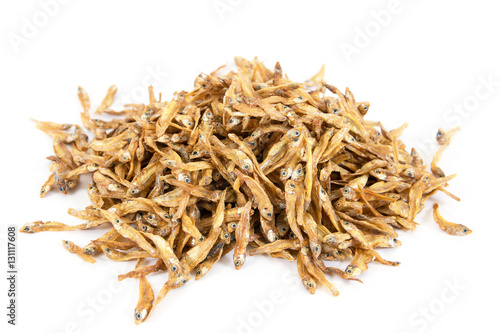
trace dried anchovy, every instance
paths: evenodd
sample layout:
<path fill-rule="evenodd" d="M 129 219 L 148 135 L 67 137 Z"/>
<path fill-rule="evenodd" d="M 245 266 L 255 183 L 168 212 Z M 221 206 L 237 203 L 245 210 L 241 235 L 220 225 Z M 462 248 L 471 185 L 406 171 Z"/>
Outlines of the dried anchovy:
<path fill-rule="evenodd" d="M 304 84 L 288 80 L 279 63 L 270 71 L 257 58 L 251 61 L 236 57 L 237 71 L 220 74 L 222 67 L 210 74 L 200 74 L 195 80 L 193 91 L 177 91 L 169 102 L 157 100 L 150 86 L 148 104 L 129 104 L 122 110 L 111 109 L 117 87 L 111 86 L 95 113 L 122 117 L 107 120 L 91 118 L 89 97 L 81 87 L 77 92 L 83 108 L 81 119 L 85 128 L 91 131 L 92 141 L 79 125 L 36 121 L 36 126 L 54 139 L 51 172 L 40 193 L 41 198 L 53 189 L 65 194 L 77 185 L 82 174 L 92 174 L 92 182 L 87 188 L 91 205 L 82 210 L 69 209 L 68 213 L 87 222 L 73 226 L 54 221 L 26 223 L 21 232 L 58 231 L 93 228 L 105 224 L 112 229 L 82 248 L 68 241 L 62 241 L 65 248 L 90 263 L 101 252 L 111 260 L 121 261 L 136 260 L 135 270 L 119 276 L 120 280 L 129 277 L 140 278 L 140 296 L 134 315 L 136 324 L 143 322 L 168 292 L 186 284 L 192 272 L 198 279 L 205 275 L 221 257 L 234 250 L 233 258 L 236 270 L 243 266 L 247 255 L 264 254 L 297 262 L 299 276 L 308 292 L 314 293 L 319 282 L 336 297 L 339 291 L 324 275 L 333 274 L 345 279 L 356 280 L 372 261 L 393 266 L 400 264 L 383 258 L 374 249 L 401 246 L 396 229 L 415 229 L 415 218 L 428 198 L 439 190 L 459 201 L 444 188 L 455 175 L 447 176 L 437 165 L 456 128 L 448 132 L 439 129 L 437 140 L 442 146 L 434 158 L 429 173 L 415 149 L 408 153 L 400 137 L 407 124 L 388 132 L 381 123 L 364 120 L 371 104 L 356 101 L 348 87 L 344 93 L 324 81 L 324 67 Z M 434 216 L 440 228 L 450 234 L 462 235 L 471 233 L 469 228 L 443 220 L 435 204 Z M 168 279 L 156 298 L 146 276 L 161 271 L 168 271 Z M 325 261 L 341 261 L 352 259 L 344 271 L 325 265 Z"/>

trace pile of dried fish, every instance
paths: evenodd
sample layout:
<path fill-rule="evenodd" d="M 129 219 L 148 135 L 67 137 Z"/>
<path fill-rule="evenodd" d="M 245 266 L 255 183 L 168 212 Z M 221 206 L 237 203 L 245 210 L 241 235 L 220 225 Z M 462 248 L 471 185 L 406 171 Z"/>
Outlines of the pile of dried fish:
<path fill-rule="evenodd" d="M 415 218 L 428 198 L 439 191 L 460 200 L 444 188 L 455 175 L 446 176 L 437 164 L 456 129 L 447 132 L 439 130 L 437 140 L 441 147 L 434 157 L 429 173 L 414 148 L 409 154 L 399 138 L 406 126 L 389 131 L 381 123 L 363 120 L 371 104 L 356 101 L 348 88 L 345 93 L 323 81 L 324 69 L 302 84 L 293 82 L 285 76 L 279 63 L 271 71 L 256 59 L 249 61 L 236 57 L 237 70 L 221 75 L 222 67 L 210 74 L 201 74 L 196 78 L 194 90 L 177 92 L 169 103 L 157 100 L 150 86 L 148 104 L 131 104 L 119 111 L 110 108 L 117 88 L 112 86 L 94 113 L 118 116 L 111 120 L 91 119 L 89 97 L 81 87 L 77 92 L 83 108 L 81 117 L 84 127 L 92 132 L 92 141 L 79 125 L 37 121 L 37 127 L 53 138 L 54 155 L 47 158 L 52 161 L 50 176 L 40 191 L 41 198 L 53 188 L 65 194 L 77 185 L 82 174 L 91 174 L 93 182 L 87 188 L 91 205 L 82 210 L 69 209 L 68 214 L 87 221 L 77 225 L 39 221 L 24 225 L 21 231 L 29 233 L 44 231 L 83 230 L 106 224 L 111 230 L 82 248 L 69 241 L 62 241 L 65 248 L 91 263 L 100 252 L 113 261 L 136 260 L 135 269 L 118 277 L 140 279 L 140 299 L 135 311 L 136 324 L 144 321 L 167 293 L 187 283 L 192 272 L 198 280 L 222 257 L 232 251 L 235 268 L 240 270 L 248 255 L 262 254 L 297 262 L 299 275 L 307 291 L 314 293 L 319 282 L 336 297 L 339 291 L 324 275 L 336 275 L 344 279 L 356 280 L 372 260 L 395 267 L 400 263 L 385 260 L 375 249 L 400 246 L 396 229 L 415 229 Z M 443 230 L 452 235 L 468 235 L 471 229 L 443 220 L 435 205 L 434 214 L 436 221 Z M 159 271 L 168 272 L 168 280 L 155 298 L 146 276 Z M 348 258 L 352 260 L 345 270 L 325 265 L 325 261 L 342 261 Z"/>

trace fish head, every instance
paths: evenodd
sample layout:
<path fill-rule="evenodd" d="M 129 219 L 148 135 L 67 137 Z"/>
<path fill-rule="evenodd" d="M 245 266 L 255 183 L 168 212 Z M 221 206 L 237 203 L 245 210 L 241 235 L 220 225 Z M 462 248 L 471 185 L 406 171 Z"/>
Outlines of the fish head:
<path fill-rule="evenodd" d="M 231 241 L 231 234 L 227 231 L 222 230 L 220 236 L 221 241 L 226 244 L 229 244 Z"/>
<path fill-rule="evenodd" d="M 291 176 L 294 181 L 300 181 L 304 179 L 304 170 L 302 164 L 298 163 L 292 172 L 292 174 Z"/>
<path fill-rule="evenodd" d="M 267 232 L 266 236 L 268 241 L 272 243 L 273 242 L 277 241 L 279 238 L 277 234 L 273 228 L 272 228 Z"/>
<path fill-rule="evenodd" d="M 370 175 L 371 175 L 376 178 L 380 180 L 385 180 L 387 177 L 387 173 L 385 169 L 381 168 L 377 168 L 371 171 L 370 170 Z"/>
<path fill-rule="evenodd" d="M 32 233 L 36 232 L 38 228 L 42 225 L 42 223 L 41 221 L 37 221 L 35 222 L 27 223 L 23 225 L 20 229 L 20 232 L 25 233 Z"/>
<path fill-rule="evenodd" d="M 245 255 L 241 254 L 240 255 L 234 256 L 233 261 L 236 269 L 238 270 L 242 267 L 245 262 Z"/>
<path fill-rule="evenodd" d="M 311 276 L 307 275 L 302 280 L 302 282 L 305 288 L 312 294 L 314 294 L 316 290 L 317 285 L 313 278 Z"/>
<path fill-rule="evenodd" d="M 460 236 L 464 236 L 469 234 L 472 233 L 472 230 L 465 226 L 463 225 L 459 224 L 454 228 L 455 230 L 455 234 Z"/>
<path fill-rule="evenodd" d="M 94 244 L 90 244 L 84 247 L 83 248 L 84 253 L 88 255 L 95 256 L 97 253 L 97 248 Z"/>
<path fill-rule="evenodd" d="M 67 187 L 70 189 L 75 188 L 78 183 L 78 181 L 74 180 L 68 180 L 67 183 Z"/>
<path fill-rule="evenodd" d="M 126 151 L 122 153 L 119 157 L 119 159 L 121 163 L 128 162 L 131 160 L 131 155 L 129 151 L 127 149 Z"/>
<path fill-rule="evenodd" d="M 280 180 L 284 181 L 288 179 L 291 175 L 293 171 L 291 168 L 287 167 L 282 167 L 280 171 Z"/>
<path fill-rule="evenodd" d="M 347 186 L 347 185 L 341 189 L 341 193 L 345 199 L 349 200 L 353 199 L 355 195 L 354 190 L 351 186 Z"/>
<path fill-rule="evenodd" d="M 289 139 L 293 141 L 294 139 L 298 139 L 301 136 L 302 132 L 295 128 L 291 129 L 286 133 L 286 135 Z"/>
<path fill-rule="evenodd" d="M 341 261 L 345 260 L 346 256 L 342 251 L 337 249 L 333 254 L 333 255 L 336 259 Z"/>
<path fill-rule="evenodd" d="M 393 247 L 398 247 L 402 245 L 401 241 L 400 241 L 396 238 L 388 236 L 387 242 L 388 246 Z"/>
<path fill-rule="evenodd" d="M 271 220 L 273 217 L 273 206 L 267 206 L 260 209 L 261 216 L 265 219 L 268 220 Z"/>
<path fill-rule="evenodd" d="M 358 267 L 356 265 L 352 265 L 352 264 L 347 266 L 345 272 L 348 277 L 353 278 L 357 277 L 358 276 L 362 273 L 362 270 Z"/>
<path fill-rule="evenodd" d="M 242 169 L 249 173 L 253 173 L 254 171 L 254 169 L 252 161 L 249 159 L 247 158 L 243 160 L 241 165 Z"/>
<path fill-rule="evenodd" d="M 288 224 L 286 223 L 278 223 L 277 226 L 278 235 L 281 237 L 282 237 L 288 232 L 289 228 Z"/>
<path fill-rule="evenodd" d="M 200 266 L 196 271 L 195 281 L 196 280 L 198 280 L 205 275 L 208 271 L 206 266 Z"/>
<path fill-rule="evenodd" d="M 322 248 L 320 243 L 314 242 L 315 241 L 310 241 L 310 245 L 312 253 L 315 258 L 318 258 L 321 253 Z"/>
<path fill-rule="evenodd" d="M 149 313 L 147 309 L 140 307 L 135 309 L 134 318 L 135 316 L 135 324 L 137 325 L 145 321 Z"/>

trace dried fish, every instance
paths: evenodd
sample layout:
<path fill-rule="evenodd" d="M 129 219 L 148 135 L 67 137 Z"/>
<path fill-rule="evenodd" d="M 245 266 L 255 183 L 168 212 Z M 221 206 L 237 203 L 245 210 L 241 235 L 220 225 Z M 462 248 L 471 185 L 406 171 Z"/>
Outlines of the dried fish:
<path fill-rule="evenodd" d="M 297 262 L 298 273 L 305 289 L 314 294 L 319 283 L 335 296 L 339 293 L 334 284 L 327 280 L 325 273 L 356 281 L 372 261 L 393 266 L 400 262 L 383 259 L 375 249 L 401 246 L 396 229 L 413 230 L 417 225 L 415 218 L 433 194 L 440 191 L 457 200 L 461 199 L 444 189 L 455 175 L 446 176 L 437 165 L 457 128 L 448 131 L 438 130 L 437 141 L 441 146 L 434 157 L 428 172 L 416 149 L 407 150 L 400 137 L 407 124 L 393 130 L 386 130 L 381 123 L 363 119 L 371 106 L 369 102 L 357 102 L 348 87 L 344 93 L 324 81 L 324 67 L 304 83 L 293 82 L 284 73 L 279 62 L 271 71 L 256 58 L 250 61 L 236 57 L 237 70 L 222 74 L 223 69 L 197 76 L 193 91 L 177 91 L 169 102 L 157 99 L 151 86 L 146 104 L 129 104 L 122 110 L 111 109 L 117 86 L 110 87 L 94 114 L 115 116 L 111 120 L 91 118 L 89 95 L 79 86 L 78 94 L 83 110 L 80 115 L 84 128 L 93 132 L 92 140 L 79 125 L 36 121 L 36 127 L 52 137 L 54 155 L 47 158 L 51 161 L 50 174 L 39 192 L 42 198 L 53 189 L 61 193 L 71 193 L 85 173 L 92 176 L 87 191 L 91 205 L 81 210 L 70 209 L 67 213 L 87 222 L 75 225 L 37 221 L 23 225 L 20 232 L 63 231 L 108 227 L 108 231 L 82 248 L 63 240 L 64 247 L 90 263 L 101 252 L 111 260 L 123 262 L 135 260 L 135 267 L 117 278 L 139 278 L 140 295 L 134 314 L 136 324 L 143 322 L 170 291 L 185 285 L 193 272 L 198 281 L 224 256 L 234 250 L 233 262 L 236 269 L 242 269 L 248 255 L 261 254 Z M 453 235 L 471 234 L 470 228 L 443 220 L 435 203 L 434 218 L 442 230 Z M 156 298 L 146 275 L 168 273 L 168 278 Z M 324 261 L 351 259 L 345 270 L 325 265 Z"/>

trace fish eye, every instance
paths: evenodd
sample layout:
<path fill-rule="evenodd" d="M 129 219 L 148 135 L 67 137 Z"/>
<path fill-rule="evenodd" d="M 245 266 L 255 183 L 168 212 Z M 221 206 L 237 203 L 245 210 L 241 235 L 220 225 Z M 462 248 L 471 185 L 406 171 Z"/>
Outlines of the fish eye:
<path fill-rule="evenodd" d="M 319 251 L 319 247 L 317 246 L 315 246 L 314 249 L 315 252 L 318 252 Z"/>
<path fill-rule="evenodd" d="M 121 189 L 122 187 L 119 185 L 116 186 L 117 189 Z"/>
<path fill-rule="evenodd" d="M 349 189 L 348 188 L 344 188 L 343 192 L 346 194 L 349 193 Z"/>
<path fill-rule="evenodd" d="M 224 236 L 225 239 L 229 239 L 229 234 L 225 233 Z"/>
<path fill-rule="evenodd" d="M 242 167 L 244 168 L 242 169 L 249 170 L 250 167 L 249 164 L 246 164 Z"/>
<path fill-rule="evenodd" d="M 59 187 L 59 191 L 63 192 L 64 190 L 64 188 L 63 187 Z"/>
<path fill-rule="evenodd" d="M 287 228 L 285 227 L 281 227 L 281 231 L 283 232 L 287 231 Z"/>
<path fill-rule="evenodd" d="M 236 223 L 232 223 L 231 226 L 231 228 L 236 229 L 237 228 L 237 224 Z"/>
<path fill-rule="evenodd" d="M 188 177 L 186 177 L 185 180 L 186 183 L 190 183 L 190 178 Z"/>
<path fill-rule="evenodd" d="M 230 124 L 234 123 L 234 119 L 230 119 L 229 122 Z"/>
<path fill-rule="evenodd" d="M 175 265 L 173 266 L 172 267 L 172 271 L 175 272 L 177 271 L 177 266 Z"/>
<path fill-rule="evenodd" d="M 66 239 L 65 244 L 69 244 L 69 243 Z"/>
<path fill-rule="evenodd" d="M 328 253 L 324 253 L 324 257 L 328 257 L 331 255 Z"/>
<path fill-rule="evenodd" d="M 273 238 L 273 241 L 277 241 L 278 240 L 278 236 L 275 235 Z"/>
<path fill-rule="evenodd" d="M 337 114 L 338 113 L 338 109 L 334 109 L 332 110 L 333 114 Z"/>
<path fill-rule="evenodd" d="M 132 194 L 136 194 L 137 192 L 137 190 L 135 189 L 133 189 L 129 192 Z"/>
<path fill-rule="evenodd" d="M 207 88 L 207 85 L 206 84 L 202 84 L 202 88 Z"/>
<path fill-rule="evenodd" d="M 182 281 L 182 285 L 183 284 L 187 283 L 187 279 L 183 279 Z"/>
<path fill-rule="evenodd" d="M 240 264 L 240 260 L 239 259 L 234 262 L 235 266 L 239 266 Z"/>
<path fill-rule="evenodd" d="M 298 97 L 299 100 L 303 100 L 303 97 L 301 96 Z"/>
<path fill-rule="evenodd" d="M 30 229 L 29 225 L 28 227 L 27 225 L 24 229 L 24 231 L 29 231 Z"/>
<path fill-rule="evenodd" d="M 308 283 L 307 286 L 308 288 L 312 288 L 312 284 L 310 283 Z"/>
<path fill-rule="evenodd" d="M 464 228 L 462 231 L 464 234 L 468 232 L 468 229 Z"/>
<path fill-rule="evenodd" d="M 311 248 L 309 247 L 311 246 L 307 245 L 304 247 L 308 250 Z"/>
<path fill-rule="evenodd" d="M 326 191 L 323 189 L 321 189 L 321 194 L 324 195 L 326 194 Z"/>
<path fill-rule="evenodd" d="M 121 222 L 120 219 L 116 219 L 115 222 L 116 223 L 120 223 Z"/>
<path fill-rule="evenodd" d="M 351 224 L 347 221 L 345 221 L 344 224 L 345 225 L 347 226 Z"/>
<path fill-rule="evenodd" d="M 270 212 L 269 211 L 266 215 L 269 217 L 272 217 L 272 213 Z"/>
<path fill-rule="evenodd" d="M 201 270 L 197 270 L 196 275 L 201 275 L 202 271 Z"/>
<path fill-rule="evenodd" d="M 193 150 L 192 155 L 198 155 L 198 151 L 194 151 Z"/>
<path fill-rule="evenodd" d="M 397 243 L 397 239 L 395 238 L 394 238 L 391 240 L 395 243 Z"/>
<path fill-rule="evenodd" d="M 171 215 L 170 213 L 170 219 L 172 219 L 173 221 L 174 216 L 173 212 Z"/>
<path fill-rule="evenodd" d="M 257 85 L 256 88 L 260 90 L 261 89 L 263 88 L 262 85 Z"/>
<path fill-rule="evenodd" d="M 40 193 L 44 193 L 45 191 L 45 189 L 41 189 Z"/>
<path fill-rule="evenodd" d="M 140 313 L 138 312 L 136 312 L 135 318 L 138 320 L 140 320 L 142 317 Z"/>
<path fill-rule="evenodd" d="M 352 273 L 352 269 L 351 268 L 347 268 L 346 271 L 346 273 L 351 274 Z"/>
<path fill-rule="evenodd" d="M 295 238 L 295 233 L 292 232 L 290 235 L 291 238 Z"/>
<path fill-rule="evenodd" d="M 106 248 L 105 251 L 109 253 L 111 252 L 111 249 L 110 248 Z"/>
<path fill-rule="evenodd" d="M 300 133 L 299 131 L 294 131 L 293 135 L 297 137 L 301 134 Z"/>
<path fill-rule="evenodd" d="M 153 217 L 152 215 L 148 215 L 148 217 L 146 217 L 150 220 L 154 218 Z"/>
<path fill-rule="evenodd" d="M 375 174 L 380 174 L 380 170 L 377 169 L 375 170 L 374 171 Z"/>
<path fill-rule="evenodd" d="M 164 216 L 167 220 L 169 217 L 169 215 L 168 214 L 164 214 Z"/>
<path fill-rule="evenodd" d="M 303 171 L 301 168 L 297 170 L 297 172 L 299 175 L 303 173 Z"/>
<path fill-rule="evenodd" d="M 295 188 L 295 184 L 291 183 L 290 186 L 291 188 Z"/>
<path fill-rule="evenodd" d="M 284 176 L 288 175 L 287 174 L 287 173 L 284 169 L 282 172 L 281 170 L 281 175 Z"/>
<path fill-rule="evenodd" d="M 142 230 L 145 231 L 147 231 L 147 226 L 143 225 L 145 226 L 142 226 Z"/>

